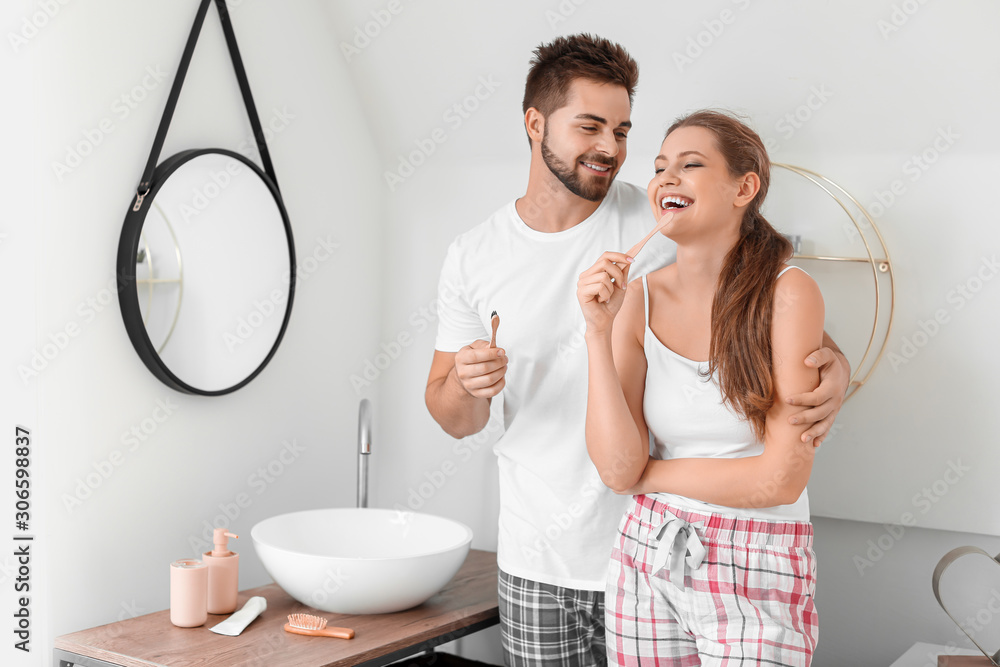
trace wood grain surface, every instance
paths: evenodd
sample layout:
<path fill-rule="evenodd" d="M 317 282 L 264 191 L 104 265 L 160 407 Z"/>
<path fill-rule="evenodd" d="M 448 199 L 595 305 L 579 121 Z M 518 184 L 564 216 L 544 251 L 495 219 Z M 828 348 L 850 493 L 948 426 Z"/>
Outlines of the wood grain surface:
<path fill-rule="evenodd" d="M 938 667 L 992 667 L 993 663 L 985 656 L 966 656 L 942 655 L 938 657 Z"/>
<path fill-rule="evenodd" d="M 235 638 L 212 633 L 209 629 L 228 616 L 209 614 L 205 625 L 197 628 L 179 628 L 170 623 L 168 610 L 61 636 L 55 640 L 54 648 L 126 667 L 159 667 L 164 665 L 190 667 L 269 666 L 326 667 L 355 665 L 437 638 L 448 640 L 448 636 L 477 623 L 498 621 L 496 553 L 470 550 L 468 557 L 456 576 L 436 595 L 420 606 L 397 613 L 377 615 L 345 615 L 318 611 L 294 600 L 275 584 L 242 591 L 238 598 L 238 610 L 252 595 L 264 596 L 268 609 Z M 283 627 L 290 613 L 307 613 L 327 618 L 330 625 L 353 628 L 357 635 L 351 640 L 296 635 L 284 632 Z"/>

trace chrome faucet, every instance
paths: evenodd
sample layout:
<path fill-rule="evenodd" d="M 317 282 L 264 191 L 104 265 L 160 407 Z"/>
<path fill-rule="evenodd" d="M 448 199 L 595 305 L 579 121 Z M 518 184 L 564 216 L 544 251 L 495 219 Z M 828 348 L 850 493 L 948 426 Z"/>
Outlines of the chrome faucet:
<path fill-rule="evenodd" d="M 357 507 L 365 509 L 368 505 L 368 458 L 371 453 L 371 402 L 367 399 L 362 399 L 359 406 L 358 443 L 358 471 L 357 494 Z"/>

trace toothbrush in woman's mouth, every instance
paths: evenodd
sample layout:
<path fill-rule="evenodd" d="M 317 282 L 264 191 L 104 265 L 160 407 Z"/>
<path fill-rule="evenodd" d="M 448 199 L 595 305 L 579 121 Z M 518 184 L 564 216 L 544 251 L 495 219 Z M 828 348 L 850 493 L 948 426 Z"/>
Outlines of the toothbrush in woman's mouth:
<path fill-rule="evenodd" d="M 646 243 L 657 233 L 661 232 L 674 216 L 673 210 L 669 210 L 661 216 L 655 227 L 641 240 L 627 252 L 625 254 L 634 260 Z M 624 268 L 624 274 L 625 282 L 627 282 L 628 274 L 631 264 L 627 264 Z"/>
<path fill-rule="evenodd" d="M 679 211 L 688 208 L 694 203 L 693 199 L 680 195 L 671 193 L 661 197 L 660 202 L 660 207 L 661 211 Z"/>

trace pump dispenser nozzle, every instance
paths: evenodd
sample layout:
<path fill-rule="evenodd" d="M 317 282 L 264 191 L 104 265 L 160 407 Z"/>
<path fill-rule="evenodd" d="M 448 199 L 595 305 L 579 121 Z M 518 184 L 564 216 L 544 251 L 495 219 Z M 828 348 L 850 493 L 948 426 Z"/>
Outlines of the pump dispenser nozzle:
<path fill-rule="evenodd" d="M 210 553 L 214 557 L 223 557 L 232 555 L 228 548 L 228 538 L 238 539 L 238 535 L 229 532 L 224 528 L 215 528 L 213 534 L 214 550 Z"/>

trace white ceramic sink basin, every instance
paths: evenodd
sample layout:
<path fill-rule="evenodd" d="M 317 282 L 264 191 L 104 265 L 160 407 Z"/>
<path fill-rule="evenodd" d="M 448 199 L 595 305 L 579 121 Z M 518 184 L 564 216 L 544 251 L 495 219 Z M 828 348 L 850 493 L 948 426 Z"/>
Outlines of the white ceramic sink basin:
<path fill-rule="evenodd" d="M 472 537 L 471 529 L 456 521 L 427 514 L 368 508 L 339 508 L 302 511 L 273 517 L 256 524 L 250 531 L 254 546 L 266 570 L 278 585 L 299 602 L 323 611 L 350 614 L 374 614 L 398 611 L 418 605 L 434 595 L 457 573 L 468 553 Z"/>

